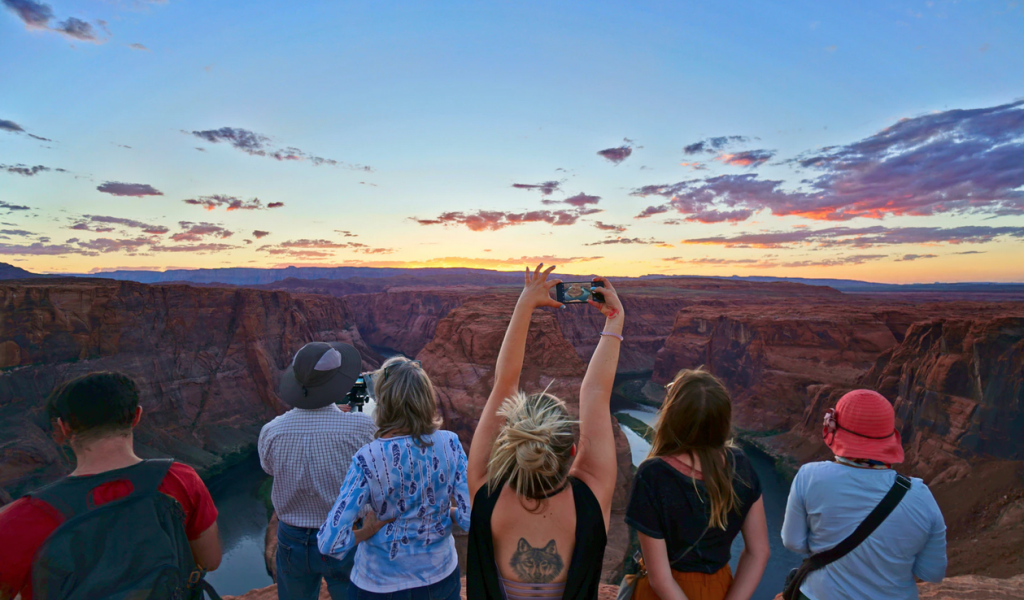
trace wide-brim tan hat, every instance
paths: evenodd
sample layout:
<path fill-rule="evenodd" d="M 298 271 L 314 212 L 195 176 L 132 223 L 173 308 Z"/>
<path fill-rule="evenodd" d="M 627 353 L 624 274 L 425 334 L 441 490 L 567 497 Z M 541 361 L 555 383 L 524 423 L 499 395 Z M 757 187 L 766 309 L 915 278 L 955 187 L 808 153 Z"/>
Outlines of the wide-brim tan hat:
<path fill-rule="evenodd" d="M 342 402 L 361 372 L 362 362 L 359 352 L 351 345 L 339 342 L 310 342 L 297 352 L 291 364 L 283 374 L 279 390 L 279 395 L 283 401 L 293 407 L 305 409 L 315 409 Z"/>

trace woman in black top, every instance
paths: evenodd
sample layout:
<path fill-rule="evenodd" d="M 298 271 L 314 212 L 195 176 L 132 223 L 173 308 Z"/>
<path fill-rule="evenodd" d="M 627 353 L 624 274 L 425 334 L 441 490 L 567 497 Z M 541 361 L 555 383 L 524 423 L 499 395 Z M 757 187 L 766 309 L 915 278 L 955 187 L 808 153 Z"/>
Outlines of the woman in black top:
<path fill-rule="evenodd" d="M 590 302 L 606 316 L 606 323 L 580 388 L 578 453 L 573 419 L 565 402 L 548 393 L 526 394 L 518 390 L 532 313 L 538 306 L 560 306 L 548 293 L 558 281 L 546 281 L 551 269 L 541 272 L 540 267 L 532 274 L 527 270 L 525 287 L 513 313 L 497 359 L 494 384 L 476 430 L 470 450 L 467 472 L 469 491 L 473 498 L 467 571 L 467 590 L 470 600 L 592 600 L 597 598 L 614 486 L 617 474 L 614 439 L 609 405 L 625 316 L 614 288 L 603 278 L 594 279 L 593 291 L 603 293 L 603 303 Z"/>
<path fill-rule="evenodd" d="M 757 588 L 770 555 L 766 522 L 759 481 L 746 456 L 730 444 L 731 420 L 731 400 L 722 383 L 711 374 L 700 370 L 682 370 L 668 387 L 667 396 L 659 414 L 650 456 L 637 470 L 625 521 L 637 530 L 648 575 L 637 583 L 633 600 L 748 600 Z M 729 565 L 731 543 L 742 532 L 745 544 L 734 580 Z"/>

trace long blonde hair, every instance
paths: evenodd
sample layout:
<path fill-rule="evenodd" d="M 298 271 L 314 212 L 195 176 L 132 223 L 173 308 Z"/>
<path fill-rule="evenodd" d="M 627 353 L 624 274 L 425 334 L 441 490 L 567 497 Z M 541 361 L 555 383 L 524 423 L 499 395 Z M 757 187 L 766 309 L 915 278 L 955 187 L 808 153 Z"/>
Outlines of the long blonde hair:
<path fill-rule="evenodd" d="M 563 401 L 547 392 L 529 395 L 520 391 L 505 401 L 497 414 L 506 421 L 494 444 L 488 464 L 488 489 L 492 492 L 505 480 L 520 498 L 537 501 L 537 509 L 547 495 L 557 490 L 566 479 L 570 465 L 575 438 L 573 428 L 574 424 Z"/>
<path fill-rule="evenodd" d="M 413 437 L 420 446 L 428 446 L 432 444 L 422 439 L 440 429 L 442 420 L 437 413 L 436 392 L 429 377 L 419 364 L 401 356 L 387 359 L 373 377 L 374 395 L 377 404 L 374 414 L 374 419 L 378 429 L 375 438 L 392 431 L 401 431 Z"/>
<path fill-rule="evenodd" d="M 681 370 L 669 386 L 666 399 L 659 412 L 649 457 L 660 457 L 686 454 L 699 460 L 705 489 L 710 500 L 710 526 L 725 529 L 729 512 L 740 510 L 740 502 L 733 486 L 735 467 L 733 453 L 728 449 L 733 447 L 731 439 L 731 399 L 723 383 L 715 376 L 699 368 L 695 370 Z"/>

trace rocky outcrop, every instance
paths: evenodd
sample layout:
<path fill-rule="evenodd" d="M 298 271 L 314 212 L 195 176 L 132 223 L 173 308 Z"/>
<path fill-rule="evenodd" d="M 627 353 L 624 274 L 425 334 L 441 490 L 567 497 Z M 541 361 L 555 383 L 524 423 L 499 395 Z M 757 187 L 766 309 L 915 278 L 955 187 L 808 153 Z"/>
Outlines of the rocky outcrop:
<path fill-rule="evenodd" d="M 430 290 L 399 288 L 371 294 L 356 294 L 344 296 L 363 338 L 371 345 L 394 350 L 408 356 L 416 356 L 434 337 L 438 322 L 467 298 L 472 298 L 480 290 Z"/>
<path fill-rule="evenodd" d="M 1006 460 L 1024 459 L 1024 358 L 1024 316 L 983 319 L 938 319 L 916 323 L 910 327 L 903 342 L 881 356 L 865 378 L 865 382 L 893 400 L 898 419 L 902 422 L 901 434 L 908 449 L 908 462 L 915 465 L 916 471 L 926 478 L 955 478 L 964 471 L 964 458 L 983 456 Z"/>
<path fill-rule="evenodd" d="M 362 340 L 347 305 L 339 299 L 244 289 L 203 288 L 180 285 L 155 286 L 106 280 L 39 280 L 0 285 L 0 343 L 4 346 L 0 385 L 0 483 L 14 494 L 67 472 L 68 457 L 52 442 L 44 407 L 46 397 L 57 384 L 90 371 L 112 370 L 128 374 L 140 384 L 144 416 L 136 437 L 136 447 L 143 456 L 172 456 L 208 472 L 229 458 L 253 447 L 262 425 L 285 409 L 275 393 L 281 373 L 301 345 L 314 340 L 342 340 L 352 343 L 363 352 L 366 369 L 376 364 L 376 355 Z"/>

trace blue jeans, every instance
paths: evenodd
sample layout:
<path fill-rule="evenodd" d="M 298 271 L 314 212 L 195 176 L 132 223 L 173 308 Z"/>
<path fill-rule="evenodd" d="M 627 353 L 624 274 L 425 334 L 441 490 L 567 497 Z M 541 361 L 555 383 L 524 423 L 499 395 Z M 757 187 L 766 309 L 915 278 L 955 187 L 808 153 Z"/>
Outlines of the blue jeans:
<path fill-rule="evenodd" d="M 276 560 L 276 570 L 279 600 L 318 600 L 322 579 L 326 579 L 331 600 L 346 600 L 349 592 L 349 577 L 354 561 L 354 549 L 342 560 L 322 555 L 317 546 L 317 529 L 298 528 L 279 522 L 277 531 L 278 545 Z"/>
<path fill-rule="evenodd" d="M 388 593 L 376 593 L 363 590 L 354 585 L 350 585 L 348 600 L 461 600 L 461 581 L 459 568 L 457 566 L 453 573 L 442 580 L 430 585 Z"/>

